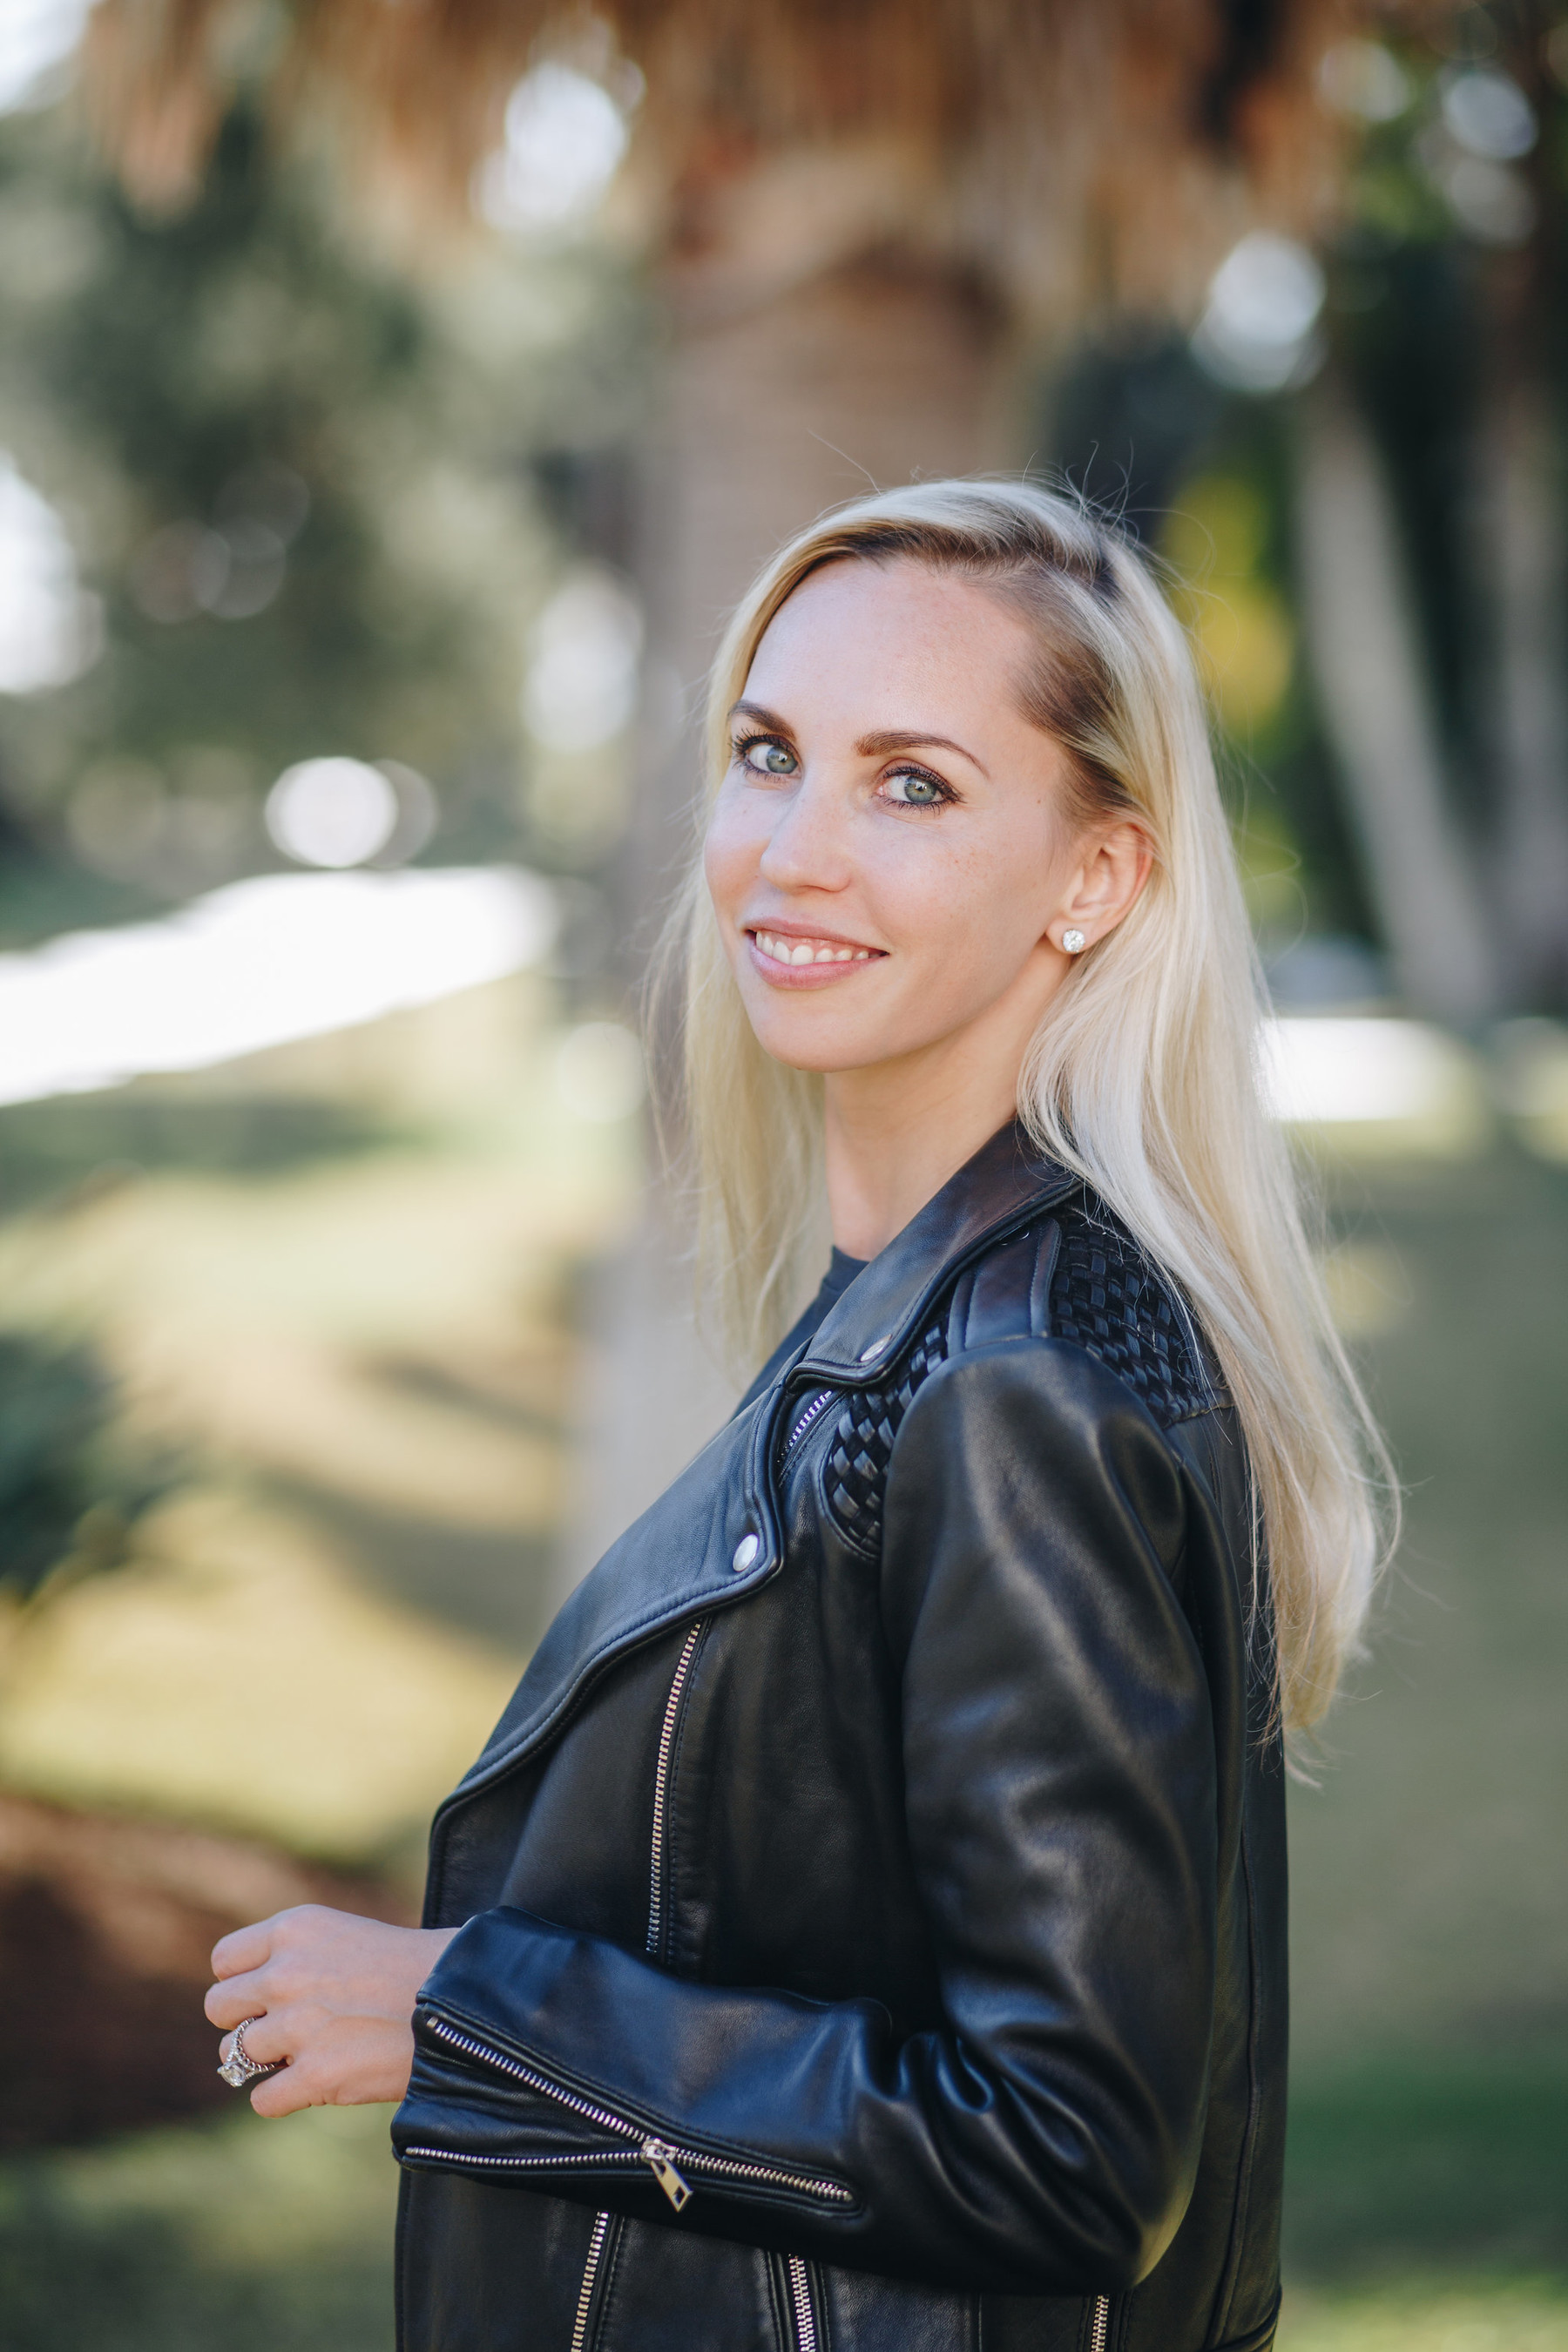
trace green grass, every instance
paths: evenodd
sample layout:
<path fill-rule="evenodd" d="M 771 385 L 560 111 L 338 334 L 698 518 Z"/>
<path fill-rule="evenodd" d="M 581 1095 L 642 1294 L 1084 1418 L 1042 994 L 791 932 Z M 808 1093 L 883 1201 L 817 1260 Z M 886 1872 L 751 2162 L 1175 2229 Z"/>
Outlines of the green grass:
<path fill-rule="evenodd" d="M 409 1139 L 396 1125 L 353 1107 L 304 1095 L 264 1097 L 144 1090 L 131 1087 L 116 1092 L 57 1097 L 0 1108 L 0 1209 L 8 1214 L 41 1202 L 68 1210 L 92 1194 L 151 1171 L 181 1170 L 217 1172 L 277 1173 L 318 1161 L 377 1151 Z"/>
<path fill-rule="evenodd" d="M 1329 2293 L 1287 2289 L 1278 2340 L 1279 2352 L 1563 2352 L 1568 2344 L 1568 2294 L 1561 2282 L 1505 2275 L 1479 2277 L 1461 2284 L 1435 2284 L 1417 2275 L 1374 2290 Z"/>
<path fill-rule="evenodd" d="M 396 2176 L 387 2137 L 388 2109 L 314 2112 L 268 2126 L 245 2110 L 215 2125 L 153 2132 L 102 2148 L 14 2160 L 0 2168 L 0 2336 L 7 2352 L 385 2352 L 392 2339 L 391 2241 Z"/>
<path fill-rule="evenodd" d="M 1406 2051 L 1468 2069 L 1470 2053 L 1527 2050 L 1568 2037 L 1568 1871 L 1563 1867 L 1563 1795 L 1568 1788 L 1568 1173 L 1501 1151 L 1470 1166 L 1385 1172 L 1365 1184 L 1342 1183 L 1340 1217 L 1353 1235 L 1393 1254 L 1403 1312 L 1366 1352 L 1367 1371 L 1407 1489 L 1406 1540 L 1376 1615 L 1372 1654 L 1324 1729 L 1317 1788 L 1291 1792 L 1293 2039 L 1300 2086 L 1385 2053 Z"/>
<path fill-rule="evenodd" d="M 1304 2285 L 1453 2275 L 1552 2277 L 1568 2295 L 1568 2043 L 1554 2043 L 1534 2051 L 1375 2061 L 1297 2086 L 1291 2102 L 1285 2257 L 1291 2279 Z"/>

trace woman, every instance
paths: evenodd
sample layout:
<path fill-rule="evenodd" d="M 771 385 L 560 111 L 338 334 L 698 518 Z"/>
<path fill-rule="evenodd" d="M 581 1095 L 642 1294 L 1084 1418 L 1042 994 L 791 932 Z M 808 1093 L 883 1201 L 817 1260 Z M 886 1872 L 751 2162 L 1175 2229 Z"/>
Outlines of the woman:
<path fill-rule="evenodd" d="M 258 2111 L 399 2096 L 401 2341 L 406 2352 L 745 2352 L 1263 2351 L 1274 2336 L 1286 2027 L 1282 1732 L 1321 1714 L 1363 1611 L 1376 1549 L 1363 1464 L 1381 1456 L 1315 1285 L 1282 1151 L 1258 1107 L 1251 1060 L 1261 1000 L 1186 646 L 1142 565 L 1110 527 L 1032 484 L 943 482 L 866 499 L 810 529 L 771 564 L 736 614 L 713 674 L 713 797 L 680 923 L 688 1097 L 710 1268 L 747 1338 L 776 1330 L 826 1195 L 836 1248 L 828 1278 L 725 1427 L 577 1591 L 544 1640 L 485 1754 L 437 1818 L 423 1931 L 298 1911 L 225 1939 L 208 2015 L 247 2031 L 237 2064 L 282 2063 L 252 2095 Z"/>

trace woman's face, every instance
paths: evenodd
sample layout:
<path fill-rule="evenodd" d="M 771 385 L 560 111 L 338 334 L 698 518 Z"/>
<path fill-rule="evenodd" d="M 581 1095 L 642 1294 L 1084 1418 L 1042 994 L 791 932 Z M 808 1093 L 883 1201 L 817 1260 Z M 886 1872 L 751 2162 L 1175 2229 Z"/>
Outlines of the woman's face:
<path fill-rule="evenodd" d="M 764 1049 L 787 1066 L 844 1073 L 945 1047 L 1005 1058 L 1010 1087 L 1028 1035 L 1070 964 L 1059 943 L 1069 925 L 1092 940 L 1110 929 L 1148 869 L 1141 835 L 1130 825 L 1079 835 L 1067 817 L 1065 754 L 1019 709 L 1016 684 L 1032 653 L 1026 626 L 979 585 L 914 564 L 840 561 L 812 575 L 784 604 L 762 639 L 731 724 L 734 752 L 706 835 L 705 871 L 725 944 L 752 1026 Z M 1108 839 L 1140 866 L 1130 895 L 1106 869 Z"/>

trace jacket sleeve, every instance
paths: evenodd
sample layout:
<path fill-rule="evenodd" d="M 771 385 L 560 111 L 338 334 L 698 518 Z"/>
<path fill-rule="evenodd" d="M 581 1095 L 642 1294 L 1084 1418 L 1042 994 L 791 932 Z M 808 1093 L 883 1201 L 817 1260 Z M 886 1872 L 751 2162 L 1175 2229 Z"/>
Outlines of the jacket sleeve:
<path fill-rule="evenodd" d="M 919 1391 L 900 1427 L 889 1472 L 881 1575 L 884 1623 L 901 1673 L 908 1831 L 941 1973 L 944 2024 L 900 2041 L 880 2007 L 681 1979 L 609 1943 L 504 1909 L 479 1915 L 457 1935 L 420 1996 L 414 2081 L 393 2135 L 405 2163 L 448 2162 L 700 2231 L 961 2288 L 1069 2294 L 1121 2291 L 1148 2273 L 1173 2235 L 1191 2193 L 1205 2119 L 1215 1944 L 1215 1762 L 1204 1665 L 1177 1594 L 1191 1514 L 1181 1465 L 1144 1407 L 1117 1377 L 1074 1346 L 1029 1339 L 983 1348 L 943 1365 Z M 672 2163 L 692 2194 L 678 2221 L 658 2161 Z"/>

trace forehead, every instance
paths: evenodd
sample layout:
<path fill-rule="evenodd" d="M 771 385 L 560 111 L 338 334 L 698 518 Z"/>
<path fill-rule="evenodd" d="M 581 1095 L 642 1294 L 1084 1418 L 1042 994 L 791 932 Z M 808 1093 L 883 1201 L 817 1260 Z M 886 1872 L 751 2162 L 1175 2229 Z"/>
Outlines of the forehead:
<path fill-rule="evenodd" d="M 887 562 L 841 558 L 810 574 L 774 615 L 758 645 L 748 677 L 749 690 L 766 681 L 811 683 L 820 688 L 926 689 L 993 697 L 1016 673 L 1030 645 L 1027 627 L 986 584 L 959 573 L 942 572 L 906 560 Z"/>

